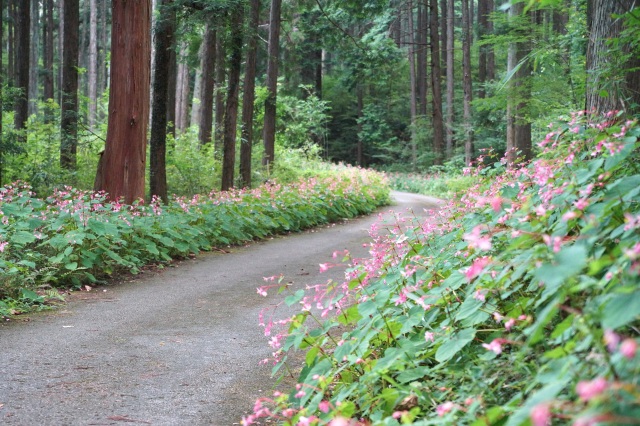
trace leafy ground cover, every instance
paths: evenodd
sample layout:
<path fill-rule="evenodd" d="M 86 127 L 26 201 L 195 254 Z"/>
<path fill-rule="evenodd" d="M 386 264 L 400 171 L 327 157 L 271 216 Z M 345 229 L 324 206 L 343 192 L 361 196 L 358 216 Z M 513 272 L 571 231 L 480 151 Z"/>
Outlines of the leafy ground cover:
<path fill-rule="evenodd" d="M 167 261 L 218 246 L 225 246 L 280 233 L 295 231 L 370 212 L 388 202 L 389 190 L 383 175 L 370 171 L 342 166 L 335 168 L 331 176 L 306 179 L 286 186 L 271 182 L 253 190 L 238 190 L 230 192 L 213 192 L 207 195 L 188 198 L 175 197 L 165 206 L 155 199 L 148 205 L 124 205 L 118 202 L 108 202 L 103 194 L 66 188 L 45 199 L 37 198 L 26 184 L 16 184 L 0 189 L 0 315 L 14 314 L 34 306 L 42 305 L 50 298 L 59 298 L 56 288 L 76 287 L 95 282 L 120 271 L 138 272 L 143 265 Z"/>
<path fill-rule="evenodd" d="M 301 306 L 300 314 L 278 321 L 262 319 L 274 353 L 274 373 L 286 375 L 299 370 L 296 388 L 256 401 L 253 413 L 242 420 L 246 426 L 266 417 L 285 425 L 503 425 L 507 426 L 565 424 L 580 426 L 602 424 L 640 424 L 640 356 L 637 352 L 640 330 L 640 217 L 639 128 L 636 122 L 625 122 L 611 115 L 599 123 L 578 113 L 553 126 L 540 145 L 541 154 L 530 165 L 507 169 L 498 161 L 473 173 L 484 180 L 448 207 L 417 223 L 401 217 L 392 229 L 372 229 L 371 258 L 351 259 L 345 282 L 331 282 L 289 295 L 283 303 Z M 264 295 L 279 284 L 270 282 L 258 291 Z M 301 370 L 289 361 L 305 359 Z"/>

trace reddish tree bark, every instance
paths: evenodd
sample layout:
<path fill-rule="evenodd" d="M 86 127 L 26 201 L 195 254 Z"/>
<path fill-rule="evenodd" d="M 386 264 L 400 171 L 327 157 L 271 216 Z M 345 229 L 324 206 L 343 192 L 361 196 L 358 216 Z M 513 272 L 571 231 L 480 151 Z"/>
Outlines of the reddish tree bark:
<path fill-rule="evenodd" d="M 151 0 L 113 0 L 112 11 L 111 66 L 108 129 L 105 150 L 100 160 L 94 189 L 107 191 L 110 200 L 116 200 L 123 196 L 125 203 L 129 204 L 144 197 L 145 182 L 146 136 L 149 113 L 150 81 L 150 65 L 151 43 L 150 38 L 151 16 Z"/>

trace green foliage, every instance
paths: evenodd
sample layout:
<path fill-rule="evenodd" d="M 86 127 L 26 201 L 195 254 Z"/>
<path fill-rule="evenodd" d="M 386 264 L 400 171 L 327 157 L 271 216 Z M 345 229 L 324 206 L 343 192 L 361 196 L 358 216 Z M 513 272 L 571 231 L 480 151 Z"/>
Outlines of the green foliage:
<path fill-rule="evenodd" d="M 156 198 L 148 205 L 129 206 L 106 200 L 103 194 L 82 191 L 67 187 L 44 199 L 36 198 L 29 185 L 19 184 L 6 186 L 0 190 L 0 301 L 0 315 L 20 312 L 26 305 L 43 304 L 42 290 L 51 286 L 66 288 L 96 282 L 119 271 L 137 272 L 142 265 L 167 261 L 216 246 L 234 244 L 279 233 L 292 232 L 340 219 L 370 212 L 388 201 L 388 188 L 381 174 L 348 167 L 335 166 L 328 177 L 306 179 L 297 183 L 285 185 L 272 181 L 256 189 L 217 193 L 190 198 L 174 197 L 164 206 Z"/>
<path fill-rule="evenodd" d="M 465 176 L 460 173 L 451 172 L 447 173 L 443 173 L 415 174 L 411 173 L 388 173 L 389 181 L 391 188 L 395 190 L 438 197 L 444 199 L 450 199 L 456 195 L 462 193 L 477 183 L 477 178 L 470 176 Z"/>
<path fill-rule="evenodd" d="M 506 170 L 501 162 L 476 170 L 483 182 L 468 190 L 460 200 L 409 227 L 403 218 L 385 234 L 375 233 L 369 258 L 348 269 L 343 283 L 331 282 L 286 299 L 287 304 L 301 304 L 302 312 L 288 319 L 284 330 L 268 322 L 265 332 L 276 351 L 274 372 L 297 371 L 288 364 L 301 359 L 297 351 L 307 353 L 295 389 L 259 400 L 244 425 L 269 416 L 284 425 L 390 425 L 409 424 L 504 425 L 593 424 L 635 424 L 640 416 L 640 356 L 638 352 L 640 317 L 640 206 L 640 128 L 637 122 L 599 121 L 574 116 L 555 126 L 540 145 L 543 153 L 530 165 Z"/>

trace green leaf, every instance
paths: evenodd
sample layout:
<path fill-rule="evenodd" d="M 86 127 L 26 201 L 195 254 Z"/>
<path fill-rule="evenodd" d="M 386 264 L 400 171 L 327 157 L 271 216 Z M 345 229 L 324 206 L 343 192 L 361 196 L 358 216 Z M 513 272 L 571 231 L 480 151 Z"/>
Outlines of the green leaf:
<path fill-rule="evenodd" d="M 635 320 L 640 316 L 640 290 L 629 294 L 618 294 L 612 297 L 605 305 L 603 309 L 603 319 L 602 323 L 604 328 L 614 330 L 627 324 Z"/>
<path fill-rule="evenodd" d="M 435 355 L 436 361 L 441 363 L 449 360 L 455 356 L 461 350 L 474 339 L 476 330 L 472 328 L 468 328 L 452 334 L 450 338 L 438 348 Z"/>
<path fill-rule="evenodd" d="M 473 297 L 467 297 L 458 310 L 458 312 L 455 318 L 458 321 L 468 318 L 470 316 L 480 309 L 483 304 L 482 300 L 478 300 Z"/>
<path fill-rule="evenodd" d="M 76 270 L 78 266 L 78 263 L 76 262 L 69 262 L 71 263 L 67 263 L 65 266 L 66 269 L 72 271 Z"/>
<path fill-rule="evenodd" d="M 15 244 L 19 245 L 23 245 L 28 244 L 33 242 L 37 239 L 36 238 L 33 234 L 33 233 L 25 231 L 18 231 L 11 236 L 10 241 Z"/>
<path fill-rule="evenodd" d="M 295 295 L 290 295 L 285 298 L 285 304 L 287 304 L 287 306 L 291 306 L 299 302 L 304 297 L 305 293 L 304 289 L 299 289 L 293 294 Z"/>
<path fill-rule="evenodd" d="M 534 275 L 545 287 L 544 291 L 537 304 L 539 305 L 555 294 L 557 290 L 566 280 L 582 271 L 587 263 L 587 251 L 585 247 L 581 245 L 575 245 L 571 246 L 565 247 L 556 255 L 553 264 L 544 264 L 534 272 Z"/>

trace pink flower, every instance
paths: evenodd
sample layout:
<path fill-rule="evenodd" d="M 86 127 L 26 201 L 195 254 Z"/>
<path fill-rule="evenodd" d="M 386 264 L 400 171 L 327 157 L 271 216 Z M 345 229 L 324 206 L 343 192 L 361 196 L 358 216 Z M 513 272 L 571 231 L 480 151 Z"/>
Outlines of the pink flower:
<path fill-rule="evenodd" d="M 505 324 L 505 329 L 509 331 L 515 324 L 515 322 L 516 322 L 514 318 L 510 318 Z"/>
<path fill-rule="evenodd" d="M 481 273 L 485 267 L 491 263 L 491 259 L 488 257 L 482 257 L 474 260 L 474 261 L 471 267 L 469 267 L 465 273 L 465 275 L 468 281 L 471 281 Z"/>
<path fill-rule="evenodd" d="M 486 300 L 486 296 L 484 291 L 480 289 L 478 289 L 474 294 L 473 298 L 476 300 L 483 302 L 487 301 Z"/>
<path fill-rule="evenodd" d="M 619 349 L 621 354 L 627 358 L 629 359 L 633 359 L 635 357 L 637 349 L 637 343 L 634 339 L 628 338 L 621 343 L 621 344 Z"/>
<path fill-rule="evenodd" d="M 502 344 L 504 343 L 504 339 L 494 339 L 493 341 L 488 344 L 484 343 L 482 345 L 484 348 L 493 352 L 498 355 L 502 353 Z"/>
<path fill-rule="evenodd" d="M 531 421 L 533 426 L 547 426 L 551 424 L 551 414 L 548 403 L 542 403 L 533 407 L 530 414 Z"/>
<path fill-rule="evenodd" d="M 439 405 L 436 409 L 436 411 L 437 415 L 441 417 L 451 411 L 455 408 L 455 404 L 452 401 L 448 401 L 444 403 Z"/>
<path fill-rule="evenodd" d="M 489 250 L 492 248 L 490 236 L 482 236 L 480 233 L 481 233 L 482 226 L 480 225 L 474 227 L 471 233 L 463 235 L 463 239 L 469 242 L 469 248 L 474 248 L 480 250 Z"/>
<path fill-rule="evenodd" d="M 257 293 L 262 296 L 265 297 L 267 296 L 267 292 L 265 288 L 266 287 L 260 287 L 258 288 L 257 289 Z"/>
<path fill-rule="evenodd" d="M 321 273 L 324 272 L 325 272 L 331 268 L 331 265 L 328 263 L 321 263 L 323 264 L 319 264 L 319 269 Z"/>
<path fill-rule="evenodd" d="M 0 243 L 0 252 L 4 252 L 5 248 L 8 244 L 8 242 L 4 241 Z"/>
<path fill-rule="evenodd" d="M 578 217 L 577 213 L 573 211 L 569 211 L 562 216 L 562 220 L 564 221 L 568 221 Z"/>
<path fill-rule="evenodd" d="M 591 381 L 583 381 L 579 382 L 576 386 L 576 392 L 582 401 L 588 401 L 598 396 L 604 392 L 608 387 L 608 382 L 602 376 Z"/>
<path fill-rule="evenodd" d="M 327 425 L 330 426 L 350 426 L 351 423 L 350 420 L 343 417 L 336 417 Z"/>
<path fill-rule="evenodd" d="M 609 329 L 608 329 L 604 331 L 603 339 L 605 344 L 606 344 L 607 348 L 610 352 L 614 352 L 617 348 L 618 345 L 620 341 L 620 336 L 611 330 Z"/>
<path fill-rule="evenodd" d="M 434 334 L 432 332 L 426 331 L 424 335 L 426 341 L 429 342 L 433 342 L 434 340 Z"/>
<path fill-rule="evenodd" d="M 324 400 L 319 403 L 318 408 L 321 412 L 326 413 L 327 413 L 330 411 L 331 407 L 329 402 L 325 400 Z"/>
<path fill-rule="evenodd" d="M 583 198 L 584 199 L 580 199 L 574 203 L 574 206 L 579 210 L 583 210 L 590 205 L 588 200 Z"/>

